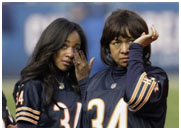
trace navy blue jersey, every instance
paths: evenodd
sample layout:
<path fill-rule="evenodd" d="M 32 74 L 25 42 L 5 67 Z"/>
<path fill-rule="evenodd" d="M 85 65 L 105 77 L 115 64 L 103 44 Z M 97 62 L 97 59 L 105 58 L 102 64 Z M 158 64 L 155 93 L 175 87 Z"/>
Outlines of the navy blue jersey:
<path fill-rule="evenodd" d="M 50 104 L 46 110 L 45 107 L 45 91 L 42 82 L 39 80 L 31 80 L 20 86 L 18 84 L 15 86 L 14 93 L 14 98 L 16 102 L 16 119 L 17 123 L 21 123 L 23 122 L 30 123 L 36 126 L 37 127 L 45 127 L 49 128 L 52 127 L 56 128 L 60 127 L 64 128 L 64 127 L 68 128 L 75 127 L 80 127 L 80 123 L 79 125 L 78 122 L 82 104 L 81 105 L 80 95 L 79 95 L 73 91 L 68 82 L 64 82 L 65 88 L 64 90 L 60 90 L 57 85 L 55 95 L 56 102 Z M 20 91 L 17 90 L 20 89 Z"/>
<path fill-rule="evenodd" d="M 107 127 L 111 128 L 118 127 L 140 128 L 151 127 L 164 127 L 167 106 L 166 105 L 166 100 L 168 92 L 168 79 L 166 73 L 160 68 L 144 64 L 142 58 L 142 49 L 141 45 L 134 43 L 130 47 L 128 66 L 127 68 L 123 68 L 111 67 L 98 73 L 90 79 L 86 78 L 79 82 L 82 92 L 84 92 L 83 99 L 83 127 Z M 156 86 L 159 88 L 159 91 L 153 91 Z"/>

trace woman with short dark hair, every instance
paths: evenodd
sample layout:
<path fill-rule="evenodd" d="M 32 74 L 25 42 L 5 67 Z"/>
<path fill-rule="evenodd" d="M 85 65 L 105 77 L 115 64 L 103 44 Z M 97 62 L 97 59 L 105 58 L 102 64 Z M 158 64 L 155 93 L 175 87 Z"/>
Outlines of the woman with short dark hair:
<path fill-rule="evenodd" d="M 134 12 L 130 11 L 119 10 L 112 13 L 112 14 L 106 21 L 101 39 L 101 57 L 104 63 L 110 66 L 116 65 L 116 64 L 112 58 L 107 56 L 110 55 L 109 46 L 110 42 L 116 37 L 117 37 L 121 36 L 126 38 L 131 42 L 132 42 L 139 37 L 144 31 L 147 35 L 148 33 L 148 28 L 146 23 L 139 15 Z M 150 63 L 149 58 L 150 60 L 151 50 L 151 45 L 149 45 L 143 48 L 143 58 L 144 62 L 149 63 Z M 131 37 L 129 36 L 127 32 L 128 30 L 131 35 Z"/>
<path fill-rule="evenodd" d="M 118 127 L 127 127 L 132 128 L 139 127 L 164 127 L 165 120 L 166 116 L 168 88 L 168 79 L 167 75 L 161 68 L 152 66 L 150 60 L 151 51 L 150 50 L 151 43 L 156 40 L 159 36 L 154 26 L 151 27 L 149 32 L 145 21 L 137 14 L 135 12 L 127 10 L 117 10 L 112 13 L 107 19 L 104 27 L 103 32 L 101 39 L 101 57 L 104 63 L 108 65 L 108 68 L 95 74 L 92 78 L 86 78 L 80 81 L 80 89 L 83 90 L 86 95 L 84 96 L 83 109 L 83 127 L 97 127 L 95 128 L 107 127 L 111 128 Z"/>
<path fill-rule="evenodd" d="M 76 59 L 86 58 L 87 50 L 87 43 L 85 35 L 82 29 L 79 25 L 64 18 L 58 18 L 51 23 L 43 32 L 35 48 L 31 58 L 29 62 L 26 66 L 21 72 L 21 79 L 16 83 L 14 91 L 14 97 L 16 104 L 16 119 L 18 127 L 67 127 L 65 128 L 74 127 L 81 127 L 81 124 L 77 124 L 80 117 L 81 107 L 81 99 L 80 90 L 78 86 L 78 82 L 89 75 L 89 71 L 93 61 L 91 61 L 88 65 L 86 61 L 82 66 Z"/>

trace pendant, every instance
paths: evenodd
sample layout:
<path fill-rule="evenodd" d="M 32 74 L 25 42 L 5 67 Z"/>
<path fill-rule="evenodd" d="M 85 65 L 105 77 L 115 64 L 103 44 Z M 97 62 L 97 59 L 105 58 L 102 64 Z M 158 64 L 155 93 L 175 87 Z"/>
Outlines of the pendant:
<path fill-rule="evenodd" d="M 59 83 L 59 89 L 62 90 L 64 89 L 64 84 L 63 83 Z"/>
<path fill-rule="evenodd" d="M 117 83 L 113 83 L 110 87 L 112 89 L 116 88 L 117 87 Z"/>

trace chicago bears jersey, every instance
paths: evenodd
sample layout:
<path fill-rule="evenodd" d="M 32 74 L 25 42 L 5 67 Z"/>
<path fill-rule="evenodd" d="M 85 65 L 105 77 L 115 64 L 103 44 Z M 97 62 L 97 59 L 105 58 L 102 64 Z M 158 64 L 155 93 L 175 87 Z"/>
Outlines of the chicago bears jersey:
<path fill-rule="evenodd" d="M 42 82 L 38 80 L 32 80 L 20 86 L 18 84 L 15 86 L 14 93 L 14 98 L 16 102 L 16 119 L 17 123 L 26 122 L 34 124 L 37 127 L 49 127 L 47 128 L 54 127 L 70 128 L 73 127 L 80 127 L 80 123 L 79 125 L 78 122 L 82 104 L 81 103 L 80 96 L 72 90 L 69 83 L 68 82 L 64 82 L 65 87 L 66 86 L 64 90 L 60 90 L 57 85 L 55 95 L 56 102 L 50 104 L 46 110 L 45 107 L 45 91 L 43 87 L 42 86 Z M 20 91 L 17 90 L 20 89 Z"/>
<path fill-rule="evenodd" d="M 90 79 L 88 78 L 83 80 L 79 82 L 82 92 L 84 92 L 83 101 L 83 127 L 106 128 L 106 127 L 111 128 L 119 127 L 126 128 L 160 127 L 164 127 L 167 106 L 166 105 L 166 100 L 168 92 L 168 81 L 166 73 L 160 68 L 151 66 L 143 63 L 142 58 L 142 47 L 136 44 L 131 46 L 130 51 L 130 57 L 127 68 L 123 68 L 111 67 L 98 73 Z M 157 86 L 158 91 L 153 91 Z"/>

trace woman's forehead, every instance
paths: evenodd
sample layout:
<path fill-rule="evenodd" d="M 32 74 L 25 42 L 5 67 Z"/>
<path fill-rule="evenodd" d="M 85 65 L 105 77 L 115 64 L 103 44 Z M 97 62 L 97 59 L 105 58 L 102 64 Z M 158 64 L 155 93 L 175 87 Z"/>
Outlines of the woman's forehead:
<path fill-rule="evenodd" d="M 130 40 L 134 39 L 130 33 L 129 33 L 128 29 L 124 30 L 126 31 L 126 33 L 122 33 L 120 32 L 118 36 L 115 36 L 113 40 L 116 40 L 129 39 L 129 40 L 132 39 Z"/>
<path fill-rule="evenodd" d="M 132 38 L 132 35 L 131 35 L 129 30 L 128 27 L 122 27 L 119 32 L 119 34 L 116 34 L 118 35 L 114 37 L 118 39 L 124 38 L 128 39 Z"/>

